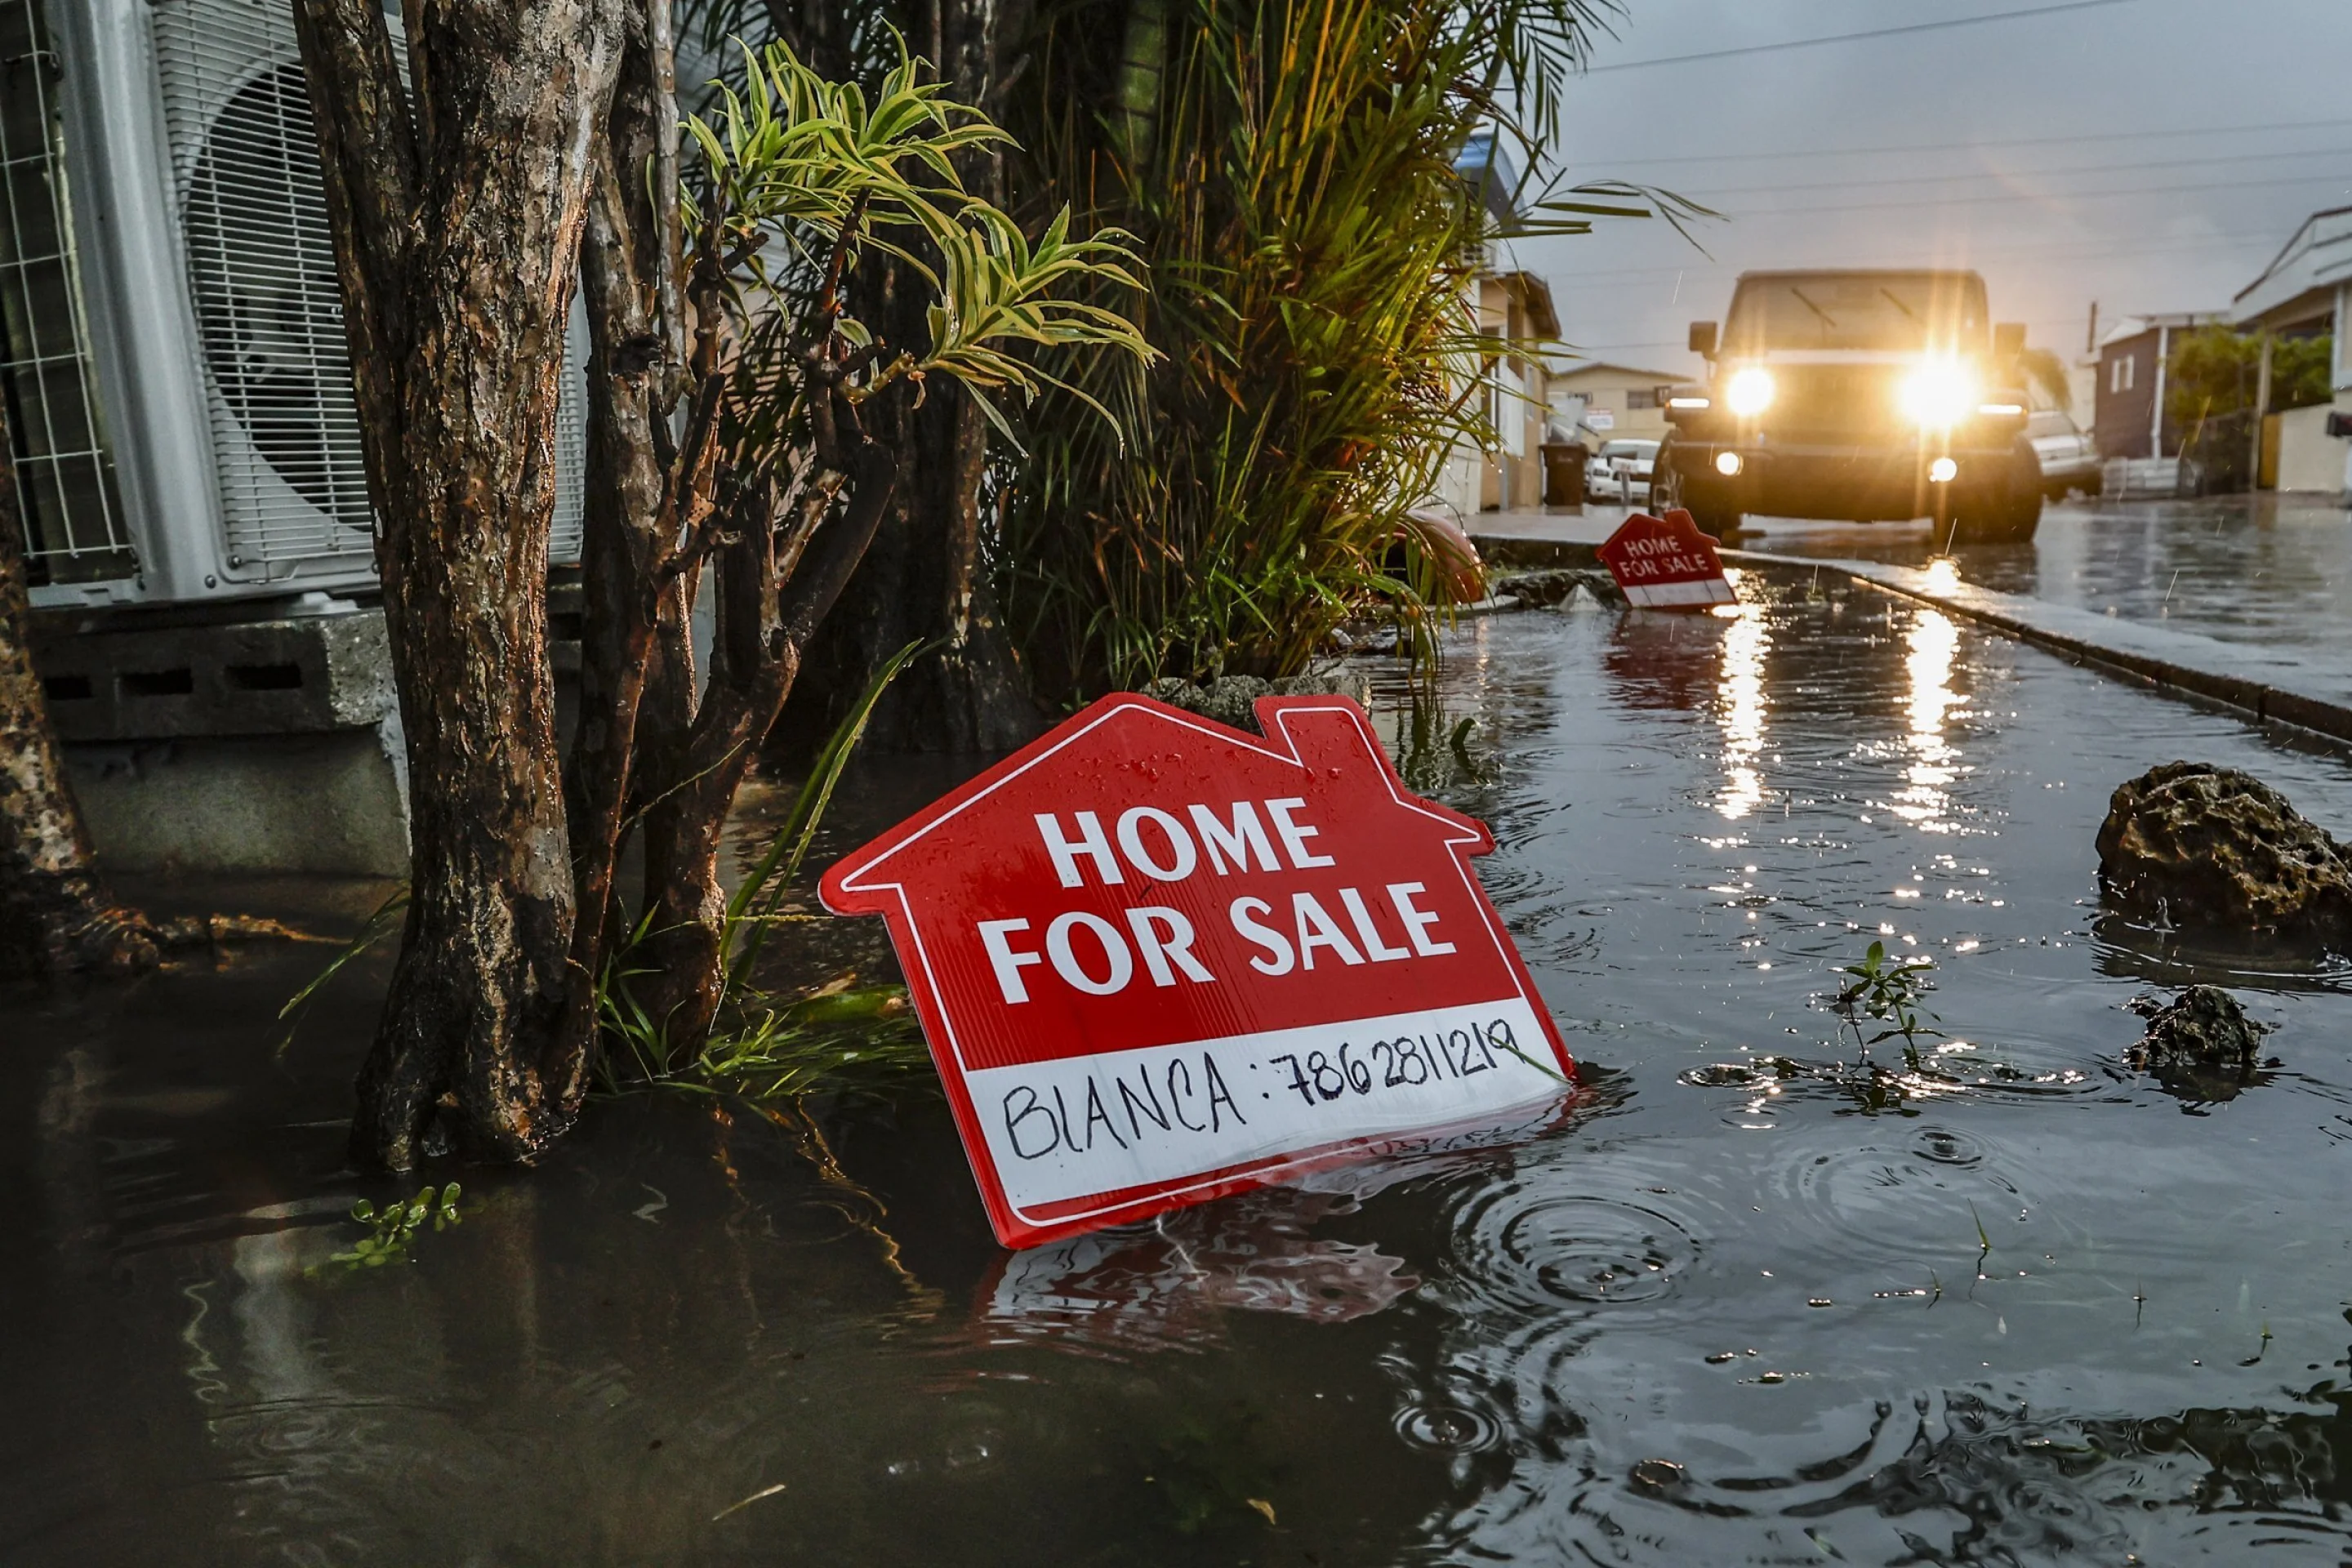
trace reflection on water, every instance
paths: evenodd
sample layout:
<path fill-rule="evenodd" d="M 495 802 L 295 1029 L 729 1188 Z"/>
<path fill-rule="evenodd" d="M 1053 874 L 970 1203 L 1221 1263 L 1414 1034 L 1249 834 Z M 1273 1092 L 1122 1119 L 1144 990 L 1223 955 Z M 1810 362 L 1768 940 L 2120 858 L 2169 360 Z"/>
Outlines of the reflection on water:
<path fill-rule="evenodd" d="M 2032 542 L 1963 545 L 1948 567 L 1939 565 L 1927 524 L 1840 524 L 1761 518 L 1763 551 L 1816 557 L 1878 560 L 1953 574 L 1979 585 L 2232 641 L 2294 650 L 2316 670 L 2352 676 L 2352 645 L 2341 634 L 2352 611 L 2352 530 L 2337 500 L 2320 493 L 2264 494 L 2052 505 Z"/>
<path fill-rule="evenodd" d="M 1906 787 L 1894 795 L 1895 814 L 1927 832 L 1951 832 L 1949 787 L 1958 775 L 1959 752 L 1946 738 L 1947 726 L 1967 704 L 1950 687 L 1960 634 L 1953 620 L 1939 612 L 1923 606 L 1916 609 L 1906 635 L 1908 719 L 1911 759 L 1906 770 Z"/>
<path fill-rule="evenodd" d="M 386 956 L 373 953 L 329 991 L 305 1045 L 274 1062 L 272 1016 L 309 955 L 80 994 L 0 998 L 0 1562 L 571 1565 L 814 1563 L 1142 1565 L 1529 1563 L 2340 1563 L 2352 1483 L 2339 1162 L 2352 1154 L 2351 971 L 2339 957 L 2217 951 L 2097 919 L 2093 835 L 2112 784 L 2176 754 L 2253 769 L 2331 827 L 2352 826 L 2352 764 L 1895 603 L 1749 576 L 1735 616 L 1664 617 L 1576 608 L 1480 622 L 1421 716 L 1388 686 L 1381 722 L 1444 799 L 1493 823 L 1500 849 L 1480 868 L 1588 1077 L 1571 1114 L 1501 1146 L 1391 1159 L 1021 1255 L 993 1246 L 942 1100 L 917 1092 L 810 1104 L 804 1125 L 656 1095 L 604 1102 L 537 1172 L 462 1173 L 475 1213 L 382 1270 L 306 1272 L 352 1238 L 343 1210 L 394 1190 L 341 1169 L 341 1117 Z M 2230 984 L 2266 1024 L 2265 1068 L 2220 1093 L 2133 1068 L 2143 978 Z M 1941 1028 L 1913 1062 L 1862 1060 L 1822 1000 L 1872 939 L 1934 960 Z M 945 777 L 896 763 L 859 783 L 813 865 L 938 790 Z M 819 966 L 887 972 L 878 930 L 810 924 Z"/>
<path fill-rule="evenodd" d="M 1716 809 L 1723 817 L 1735 821 L 1748 816 L 1762 802 L 1764 791 L 1757 765 L 1764 746 L 1766 713 L 1765 658 L 1772 645 L 1767 617 L 1760 606 L 1751 603 L 1719 608 L 1738 610 L 1736 615 L 1723 618 L 1722 661 L 1717 707 L 1721 731 L 1725 783 L 1717 796 Z"/>

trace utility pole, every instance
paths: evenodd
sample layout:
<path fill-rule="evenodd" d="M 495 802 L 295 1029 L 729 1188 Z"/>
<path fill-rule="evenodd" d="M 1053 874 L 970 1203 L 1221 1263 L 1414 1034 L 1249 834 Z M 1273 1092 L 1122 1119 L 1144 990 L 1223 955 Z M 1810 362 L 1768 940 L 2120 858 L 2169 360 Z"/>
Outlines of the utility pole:
<path fill-rule="evenodd" d="M 2250 489 L 2261 489 L 2262 459 L 2264 443 L 2264 428 L 2272 390 L 2273 345 L 2275 341 L 2266 328 L 2261 334 L 2258 374 L 2252 422 L 2250 472 Z"/>

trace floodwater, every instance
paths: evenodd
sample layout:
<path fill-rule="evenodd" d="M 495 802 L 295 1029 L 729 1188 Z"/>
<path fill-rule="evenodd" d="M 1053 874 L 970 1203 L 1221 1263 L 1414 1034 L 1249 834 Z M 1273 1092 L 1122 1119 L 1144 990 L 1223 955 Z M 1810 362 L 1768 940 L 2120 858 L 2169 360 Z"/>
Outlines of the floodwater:
<path fill-rule="evenodd" d="M 2352 677 L 2352 647 L 2341 634 L 2352 614 L 2352 515 L 2336 498 L 2299 493 L 2050 504 L 2034 542 L 2021 545 L 1963 545 L 1948 553 L 1964 578 L 1979 585 L 2231 641 L 2295 649 L 2315 670 Z M 1940 554 L 1928 523 L 1844 525 L 1763 518 L 1751 520 L 1761 531 L 1751 548 L 1817 557 L 1845 557 L 1917 566 Z"/>
<path fill-rule="evenodd" d="M 2194 945 L 2102 916 L 2092 837 L 2115 783 L 2175 756 L 2253 768 L 2324 823 L 2352 825 L 2352 764 L 2341 754 L 2099 677 L 1905 603 L 1750 578 L 1744 614 L 1689 619 L 1572 607 L 1469 624 L 1454 641 L 1439 719 L 1415 726 L 1391 681 L 1380 706 L 1416 784 L 1494 825 L 1487 879 L 1586 1076 L 1558 1126 L 1515 1149 L 1376 1165 L 1023 1256 L 993 1246 L 941 1103 L 918 1085 L 781 1120 L 673 1094 L 605 1100 L 536 1173 L 467 1173 L 466 1218 L 382 1269 L 307 1271 L 359 1237 L 344 1208 L 400 1191 L 341 1168 L 347 1089 L 383 965 L 355 965 L 281 1058 L 272 1016 L 320 950 L 263 952 L 123 987 L 0 1000 L 0 1562 L 352 1564 L 827 1563 L 1079 1564 L 2331 1563 L 2352 1549 L 2352 1265 L 2345 1199 L 2352 1142 L 2352 968 L 2322 955 Z M 2229 984 L 2276 1033 L 2252 1082 L 2162 1082 L 2128 1066 L 2135 994 L 2199 977 Z M 1937 1035 L 1863 1057 L 1822 1002 L 1871 940 L 1933 962 Z M 835 850 L 939 788 L 943 777 L 893 766 L 852 791 Z M 811 922 L 812 964 L 879 973 L 879 929 Z"/>

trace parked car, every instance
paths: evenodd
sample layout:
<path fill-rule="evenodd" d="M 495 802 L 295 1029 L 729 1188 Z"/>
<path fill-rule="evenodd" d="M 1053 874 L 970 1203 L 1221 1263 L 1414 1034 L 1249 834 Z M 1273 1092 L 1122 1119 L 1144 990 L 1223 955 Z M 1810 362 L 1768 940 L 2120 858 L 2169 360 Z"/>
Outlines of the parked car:
<path fill-rule="evenodd" d="M 1645 504 L 1649 500 L 1654 462 L 1660 443 L 1649 440 L 1614 439 L 1605 442 L 1587 466 L 1586 499 L 1592 500 Z"/>
<path fill-rule="evenodd" d="M 2051 500 L 2062 500 L 2071 491 L 2076 490 L 2095 497 L 2102 490 L 2101 462 L 2093 442 L 2064 412 L 2050 410 L 2033 413 L 2028 417 L 2026 434 L 2041 467 L 2044 492 Z"/>

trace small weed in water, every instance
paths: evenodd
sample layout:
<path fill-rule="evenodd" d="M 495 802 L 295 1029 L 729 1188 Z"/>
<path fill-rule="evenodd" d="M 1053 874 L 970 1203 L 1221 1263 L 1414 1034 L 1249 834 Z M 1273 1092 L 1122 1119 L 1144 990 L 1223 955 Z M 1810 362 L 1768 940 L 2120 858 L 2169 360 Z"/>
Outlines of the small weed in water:
<path fill-rule="evenodd" d="M 438 1189 L 427 1184 L 411 1200 L 394 1203 L 380 1211 L 365 1199 L 356 1202 L 350 1212 L 351 1220 L 371 1227 L 373 1234 L 357 1241 L 350 1250 L 338 1253 L 306 1271 L 313 1277 L 374 1268 L 405 1258 L 412 1241 L 427 1224 L 436 1232 L 460 1223 L 462 1215 L 457 1206 L 462 1189 L 453 1181 Z"/>
<path fill-rule="evenodd" d="M 1873 1046 L 1898 1037 L 1903 1040 L 1906 1063 L 1916 1070 L 1920 1065 L 1918 1039 L 1941 1034 L 1926 1021 L 1937 1016 L 1920 1006 L 1920 999 L 1933 986 L 1927 977 L 1934 966 L 1931 959 L 1891 960 L 1882 942 L 1873 941 L 1861 963 L 1846 966 L 1840 972 L 1851 978 L 1837 994 L 1832 1005 L 1865 1055 Z M 1869 1034 L 1865 1021 L 1879 1032 Z"/>

